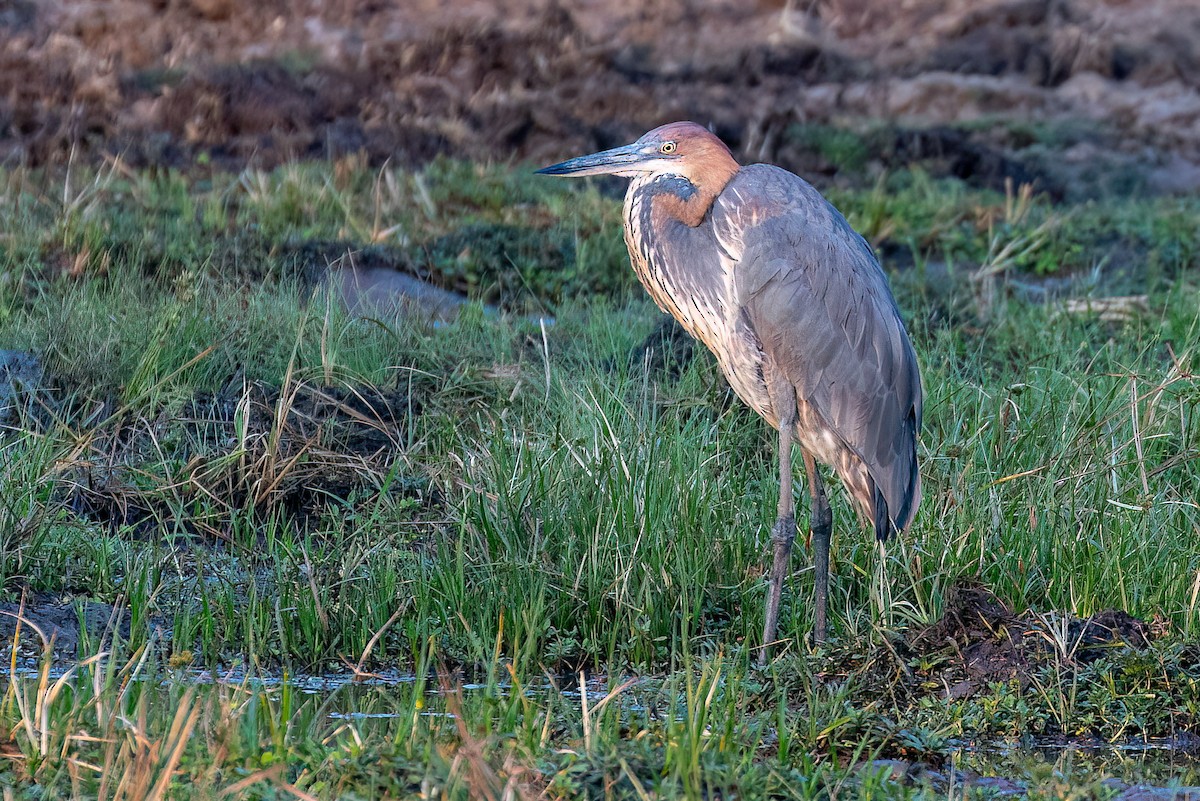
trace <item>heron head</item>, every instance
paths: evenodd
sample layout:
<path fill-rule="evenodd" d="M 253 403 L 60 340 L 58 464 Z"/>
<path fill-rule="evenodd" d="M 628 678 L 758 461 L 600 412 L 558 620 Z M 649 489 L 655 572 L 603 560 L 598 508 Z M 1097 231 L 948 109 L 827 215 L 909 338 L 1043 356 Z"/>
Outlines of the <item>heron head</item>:
<path fill-rule="evenodd" d="M 680 176 L 698 185 L 705 180 L 705 175 L 716 174 L 723 176 L 722 186 L 738 167 L 729 150 L 721 140 L 705 128 L 693 122 L 675 122 L 653 129 L 631 144 L 561 162 L 538 170 L 540 174 L 572 177 L 607 174 L 633 178 L 666 175 Z"/>

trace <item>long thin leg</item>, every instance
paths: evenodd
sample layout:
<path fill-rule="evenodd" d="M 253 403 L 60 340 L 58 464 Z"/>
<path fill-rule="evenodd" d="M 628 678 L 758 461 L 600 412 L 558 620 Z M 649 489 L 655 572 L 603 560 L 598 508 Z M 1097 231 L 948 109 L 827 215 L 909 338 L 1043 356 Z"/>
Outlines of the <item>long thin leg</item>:
<path fill-rule="evenodd" d="M 764 631 L 759 660 L 760 664 L 766 663 L 770 646 L 775 640 L 783 581 L 788 571 L 791 550 L 796 532 L 792 485 L 791 449 L 797 415 L 794 391 L 789 385 L 785 394 L 787 400 L 781 406 L 778 449 L 780 480 L 780 491 L 777 520 L 772 531 L 773 553 L 773 562 L 766 604 Z"/>
<path fill-rule="evenodd" d="M 815 573 L 815 606 L 814 639 L 817 644 L 825 643 L 827 631 L 827 615 L 829 584 L 829 556 L 832 526 L 832 513 L 826 496 L 825 489 L 819 470 L 813 457 L 805 451 L 803 457 L 811 497 L 810 526 L 814 551 Z"/>

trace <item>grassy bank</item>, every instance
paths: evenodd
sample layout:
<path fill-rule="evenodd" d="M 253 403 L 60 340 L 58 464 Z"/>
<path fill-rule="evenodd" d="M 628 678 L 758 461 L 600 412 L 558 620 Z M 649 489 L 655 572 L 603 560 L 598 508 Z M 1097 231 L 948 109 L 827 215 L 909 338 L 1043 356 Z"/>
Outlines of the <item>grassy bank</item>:
<path fill-rule="evenodd" d="M 1200 242 L 1195 201 L 1114 199 L 1056 208 L 1016 189 L 1004 197 L 909 172 L 834 195 L 883 255 L 922 362 L 927 399 L 921 454 L 926 499 L 910 536 L 880 553 L 836 492 L 831 647 L 809 649 L 811 576 L 802 550 L 782 610 L 783 655 L 765 675 L 749 668 L 762 614 L 764 562 L 777 489 L 769 432 L 733 398 L 709 355 L 657 334 L 660 317 L 632 282 L 620 239 L 618 201 L 594 187 L 568 188 L 514 169 L 439 162 L 421 173 L 369 170 L 353 161 L 233 175 L 133 171 L 120 164 L 64 175 L 6 172 L 0 202 L 0 345 L 37 354 L 46 377 L 10 411 L 0 456 L 0 588 L 13 604 L 75 603 L 86 625 L 74 648 L 35 665 L 94 658 L 64 682 L 15 679 L 0 711 L 12 753 L 4 779 L 95 794 L 102 767 L 153 783 L 177 769 L 171 795 L 208 797 L 263 772 L 256 793 L 401 797 L 434 785 L 451 796 L 502 794 L 508 781 L 530 795 L 702 796 L 714 787 L 748 797 L 913 791 L 845 768 L 873 756 L 943 756 L 963 738 L 1047 733 L 1156 736 L 1195 731 L 1200 694 L 1190 642 L 1199 633 L 1200 387 L 1194 375 Z M 324 701 L 251 685 L 192 689 L 174 671 L 235 665 L 256 672 L 398 669 L 480 682 L 478 693 L 414 681 L 386 696 L 387 718 L 330 718 Z M 321 288 L 320 274 L 349 247 L 477 298 L 452 324 L 351 316 Z M 982 587 L 1048 643 L 990 678 L 968 673 L 952 647 L 918 637 L 960 606 L 964 588 Z M 1088 657 L 1075 619 L 1121 608 L 1166 636 L 1141 649 L 1109 644 Z M 593 711 L 570 692 L 580 670 L 602 677 L 595 704 L 631 676 L 647 677 Z M 1146 294 L 1145 301 L 1070 310 L 1055 291 L 1087 296 Z M 97 621 L 83 608 L 126 610 Z M 43 651 L 28 626 L 22 641 Z"/>

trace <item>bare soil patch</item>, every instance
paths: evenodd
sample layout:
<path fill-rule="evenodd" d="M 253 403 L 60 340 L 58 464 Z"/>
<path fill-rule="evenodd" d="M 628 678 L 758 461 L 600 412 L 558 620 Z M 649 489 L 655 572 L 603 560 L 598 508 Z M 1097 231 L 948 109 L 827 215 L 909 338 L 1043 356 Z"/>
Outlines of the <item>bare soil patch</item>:
<path fill-rule="evenodd" d="M 1062 613 L 1014 612 L 990 591 L 979 585 L 964 583 L 951 587 L 943 617 L 930 627 L 908 634 L 903 645 L 907 652 L 936 667 L 930 669 L 923 678 L 935 678 L 950 700 L 962 698 L 987 689 L 991 683 L 1015 681 L 1023 687 L 1028 685 L 1034 672 L 1051 660 L 1074 664 L 1085 664 L 1112 652 L 1114 647 L 1146 648 L 1159 633 L 1160 625 L 1138 619 L 1121 610 L 1105 610 L 1089 617 L 1079 618 Z"/>
<path fill-rule="evenodd" d="M 76 604 L 71 598 L 31 593 L 21 601 L 0 601 L 0 638 L 11 645 L 19 632 L 20 653 L 35 656 L 46 646 L 52 646 L 54 652 L 68 658 L 76 657 L 81 634 L 86 633 L 95 639 L 115 633 L 124 638 L 130 635 L 130 617 L 126 610 L 99 601 L 86 601 Z"/>
<path fill-rule="evenodd" d="M 421 412 L 421 401 L 406 388 L 379 388 L 294 382 L 282 388 L 231 380 L 222 392 L 197 394 L 180 410 L 165 410 L 155 419 L 137 419 L 108 431 L 92 446 L 93 457 L 71 473 L 71 488 L 63 503 L 82 517 L 153 539 L 200 536 L 202 541 L 226 539 L 233 518 L 248 513 L 263 516 L 282 513 L 303 526 L 318 520 L 332 508 L 349 508 L 368 503 L 380 492 L 399 493 L 421 509 L 440 509 L 443 498 L 429 483 L 411 475 L 391 475 L 413 417 Z M 139 459 L 166 439 L 178 454 L 164 475 L 147 475 Z"/>
<path fill-rule="evenodd" d="M 1039 159 L 1040 151 L 1088 150 L 1076 160 L 1134 166 L 1152 191 L 1190 191 L 1200 183 L 1200 8 L 1188 0 L 991 0 L 982 3 L 963 0 L 831 0 L 814 4 L 708 2 L 628 4 L 597 0 L 566 4 L 545 0 L 385 4 L 288 0 L 246 5 L 213 0 L 10 3 L 0 15 L 0 159 L 34 165 L 119 152 L 134 163 L 186 165 L 198 159 L 234 167 L 364 151 L 376 163 L 389 158 L 418 164 L 441 153 L 473 159 L 546 161 L 623 142 L 662 122 L 685 117 L 713 125 L 746 159 L 771 160 L 804 172 L 822 166 L 811 150 L 795 148 L 794 125 L 817 123 L 890 126 L 899 132 L 896 159 L 922 159 L 930 143 L 949 153 L 949 171 L 992 184 L 997 175 L 1062 183 L 1071 180 L 1073 159 Z M 1077 118 L 1095 124 L 1069 141 L 1015 142 L 1005 126 L 1014 120 L 1044 125 Z M 967 131 L 953 136 L 937 135 L 938 125 Z M 933 126 L 935 135 L 905 133 Z"/>

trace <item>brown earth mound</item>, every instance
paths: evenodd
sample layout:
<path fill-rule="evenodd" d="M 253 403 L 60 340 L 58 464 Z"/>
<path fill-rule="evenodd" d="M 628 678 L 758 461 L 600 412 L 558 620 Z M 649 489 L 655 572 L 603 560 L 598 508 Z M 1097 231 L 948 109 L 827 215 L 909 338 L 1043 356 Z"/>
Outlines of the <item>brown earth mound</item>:
<path fill-rule="evenodd" d="M 194 396 L 182 410 L 164 411 L 158 419 L 136 419 L 107 431 L 92 447 L 94 456 L 71 473 L 73 488 L 63 503 L 81 517 L 153 538 L 200 535 L 205 541 L 227 538 L 232 519 L 247 512 L 262 515 L 284 513 L 302 525 L 317 520 L 331 508 L 343 508 L 368 501 L 382 491 L 403 494 L 422 508 L 440 506 L 440 495 L 425 481 L 391 474 L 412 419 L 421 409 L 421 401 L 405 388 L 385 389 L 292 382 L 283 389 L 231 379 L 225 391 Z M 180 460 L 170 475 L 150 476 L 130 467 L 130 454 L 137 454 L 165 435 L 177 442 Z M 190 511 L 181 519 L 179 509 Z"/>
<path fill-rule="evenodd" d="M 966 145 L 1013 147 L 1012 137 L 987 120 L 1046 123 L 1083 118 L 1096 124 L 1069 142 L 1054 142 L 1065 164 L 1096 162 L 1098 152 L 1113 152 L 1144 169 L 1153 188 L 1185 191 L 1200 184 L 1200 7 L 1190 0 L 912 0 L 831 0 L 805 5 L 777 0 L 626 4 L 603 0 L 564 4 L 548 0 L 416 2 L 397 4 L 276 0 L 249 5 L 221 0 L 62 0 L 43 4 L 19 0 L 0 9 L 0 160 L 33 164 L 119 152 L 135 163 L 191 164 L 197 158 L 233 166 L 364 151 L 375 163 L 388 158 L 420 163 L 440 153 L 479 159 L 546 161 L 628 140 L 657 123 L 684 117 L 711 124 L 748 159 L 775 160 L 802 171 L 820 167 L 810 149 L 789 149 L 796 123 L 885 124 L 900 128 L 974 124 Z"/>
<path fill-rule="evenodd" d="M 1145 649 L 1156 632 L 1153 626 L 1120 610 L 1106 610 L 1083 619 L 1059 613 L 1015 613 L 986 588 L 972 584 L 960 584 L 950 588 L 942 620 L 906 638 L 906 648 L 927 662 L 937 664 L 936 677 L 950 699 L 963 698 L 992 683 L 1014 681 L 1024 685 L 1036 668 L 1050 660 L 1078 664 L 1095 660 L 1119 645 Z"/>

